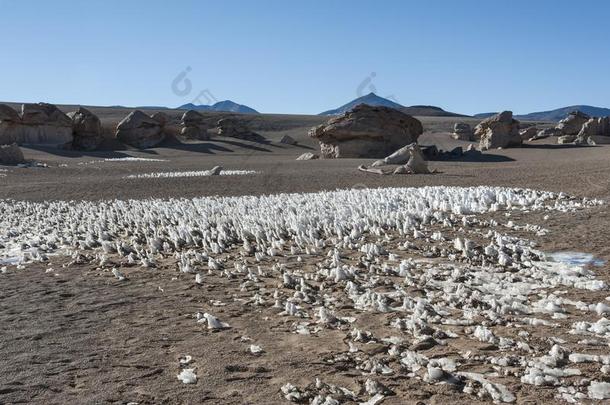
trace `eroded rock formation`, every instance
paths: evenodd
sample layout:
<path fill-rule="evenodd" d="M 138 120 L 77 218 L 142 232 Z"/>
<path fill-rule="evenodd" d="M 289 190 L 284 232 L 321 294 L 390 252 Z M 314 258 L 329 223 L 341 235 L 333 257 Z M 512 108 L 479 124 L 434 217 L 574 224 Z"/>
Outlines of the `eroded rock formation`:
<path fill-rule="evenodd" d="M 325 158 L 382 158 L 405 146 L 417 141 L 418 137 L 424 132 L 420 121 L 406 114 L 394 109 L 386 107 L 377 107 L 361 104 L 341 116 L 333 118 L 326 123 L 310 129 L 309 135 L 320 142 L 321 155 Z"/>

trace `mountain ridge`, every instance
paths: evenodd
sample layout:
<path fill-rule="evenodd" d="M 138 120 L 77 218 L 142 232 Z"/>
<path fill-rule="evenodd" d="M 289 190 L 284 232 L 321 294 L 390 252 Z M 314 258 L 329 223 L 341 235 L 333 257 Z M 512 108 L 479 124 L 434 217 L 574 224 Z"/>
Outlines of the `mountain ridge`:
<path fill-rule="evenodd" d="M 179 109 L 184 109 L 200 111 L 209 111 L 230 112 L 248 114 L 259 114 L 258 111 L 248 106 L 236 103 L 230 100 L 226 100 L 220 101 L 212 105 L 196 105 L 192 103 L 187 103 L 176 108 Z"/>
<path fill-rule="evenodd" d="M 599 117 L 610 116 L 610 109 L 602 107 L 587 105 L 574 105 L 570 106 L 562 107 L 553 110 L 534 112 L 526 114 L 515 115 L 515 119 L 527 121 L 542 121 L 557 122 L 568 116 L 569 113 L 577 110 L 586 114 L 592 117 Z M 474 115 L 474 117 L 484 119 L 496 114 L 498 113 L 480 113 Z"/>

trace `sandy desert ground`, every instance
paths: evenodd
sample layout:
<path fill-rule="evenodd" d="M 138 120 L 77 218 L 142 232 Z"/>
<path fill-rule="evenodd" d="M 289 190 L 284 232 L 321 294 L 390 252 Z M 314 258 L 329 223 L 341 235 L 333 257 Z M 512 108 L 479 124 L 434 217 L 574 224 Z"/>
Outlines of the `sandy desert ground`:
<path fill-rule="evenodd" d="M 44 224 L 47 234 L 87 233 L 59 221 L 73 205 L 86 228 L 106 214 L 99 201 L 112 199 L 148 201 L 123 208 L 124 234 L 112 234 L 112 240 L 150 247 L 137 236 L 147 230 L 137 227 L 161 206 L 175 206 L 178 213 L 194 213 L 212 232 L 198 237 L 210 241 L 247 224 L 276 236 L 255 248 L 237 241 L 158 248 L 151 268 L 129 253 L 96 242 L 72 251 L 49 248 L 54 254 L 19 267 L 9 263 L 0 277 L 0 403 L 208 403 L 212 404 L 353 403 L 414 404 L 514 402 L 533 403 L 595 402 L 596 385 L 610 381 L 610 323 L 602 321 L 610 314 L 610 246 L 608 242 L 610 185 L 610 146 L 577 147 L 540 140 L 518 148 L 486 152 L 477 162 L 464 159 L 429 163 L 439 173 L 426 175 L 382 176 L 356 171 L 364 159 L 296 161 L 297 155 L 317 148 L 305 133 L 323 117 L 262 116 L 259 132 L 271 141 L 263 144 L 227 138 L 188 143 L 175 141 L 150 150 L 119 149 L 88 153 L 24 147 L 25 157 L 46 167 L 0 167 L 0 197 L 4 211 L 0 224 L 18 230 L 24 224 Z M 447 132 L 456 119 L 422 118 L 427 132 L 419 141 L 447 148 L 468 143 L 450 140 Z M 218 164 L 229 170 L 255 171 L 247 175 L 143 178 L 142 174 L 204 171 Z M 447 186 L 429 191 L 480 209 L 471 212 L 431 206 L 431 198 L 408 187 Z M 553 252 L 579 252 L 593 255 L 574 267 L 549 259 Z M 331 218 L 349 218 L 362 233 L 336 230 Z M 0 228 L 0 243 L 7 245 L 27 237 Z M 309 197 L 282 196 L 260 202 L 244 197 L 312 192 Z M 247 207 L 222 228 L 223 215 L 241 204 Z M 176 377 L 188 368 L 198 377 L 195 384 L 185 384 Z M 545 195 L 499 188 L 463 190 L 480 186 L 520 188 L 551 192 Z M 178 232 L 183 220 L 179 215 L 160 221 Z M 300 141 L 295 147 L 278 143 L 285 133 Z M 404 210 L 403 229 L 387 219 Z M 271 223 L 296 220 L 273 232 Z M 231 199 L 188 200 L 212 196 L 236 197 Z M 390 197 L 413 206 L 391 205 Z M 219 326 L 206 312 L 231 326 Z M 74 200 L 70 205 L 47 203 Z M 320 210 L 307 212 L 308 203 Z"/>

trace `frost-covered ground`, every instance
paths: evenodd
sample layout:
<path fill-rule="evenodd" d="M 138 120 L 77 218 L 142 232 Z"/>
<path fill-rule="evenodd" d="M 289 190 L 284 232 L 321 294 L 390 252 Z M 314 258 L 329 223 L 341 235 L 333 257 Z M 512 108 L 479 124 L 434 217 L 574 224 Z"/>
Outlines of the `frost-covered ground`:
<path fill-rule="evenodd" d="M 342 372 L 341 385 L 329 374 L 310 373 L 310 381 L 292 381 L 287 373 L 272 380 L 278 392 L 268 403 L 287 401 L 317 404 L 400 402 L 406 382 L 419 381 L 422 392 L 443 387 L 474 400 L 514 402 L 530 387 L 545 387 L 556 401 L 576 402 L 610 397 L 610 354 L 610 304 L 608 286 L 588 264 L 595 258 L 553 256 L 539 250 L 535 239 L 549 235 L 544 223 L 530 224 L 511 219 L 519 213 L 546 218 L 592 209 L 603 202 L 532 190 L 484 187 L 425 187 L 343 191 L 246 197 L 88 202 L 50 202 L 0 201 L 0 260 L 11 261 L 2 271 L 15 273 L 68 254 L 70 266 L 91 265 L 115 280 L 110 289 L 168 272 L 176 279 L 198 288 L 222 283 L 224 293 L 193 310 L 191 324 L 219 334 L 237 333 L 251 356 L 261 360 L 274 355 L 271 342 L 257 342 L 248 337 L 254 327 L 235 314 L 262 313 L 269 322 L 280 322 L 276 335 L 289 334 L 295 347 L 315 339 L 336 339 L 315 362 Z M 200 377 L 206 370 L 195 367 L 203 358 L 181 358 L 172 384 L 206 384 Z M 306 369 L 314 364 L 293 364 Z"/>

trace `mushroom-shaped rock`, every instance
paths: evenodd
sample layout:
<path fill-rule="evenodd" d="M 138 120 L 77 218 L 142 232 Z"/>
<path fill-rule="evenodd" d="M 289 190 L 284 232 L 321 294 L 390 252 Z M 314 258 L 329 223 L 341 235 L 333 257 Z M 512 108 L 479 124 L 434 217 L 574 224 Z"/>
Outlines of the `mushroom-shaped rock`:
<path fill-rule="evenodd" d="M 560 132 L 561 130 L 561 135 L 577 135 L 585 123 L 590 120 L 590 116 L 577 110 L 569 113 L 567 117 L 561 120 L 556 127 Z"/>
<path fill-rule="evenodd" d="M 471 141 L 474 137 L 473 131 L 470 125 L 466 123 L 455 123 L 453 132 L 451 135 L 451 137 L 457 140 Z"/>
<path fill-rule="evenodd" d="M 320 142 L 321 154 L 324 158 L 382 158 L 402 147 L 417 141 L 423 130 L 421 122 L 407 114 L 392 108 L 360 104 L 341 116 L 333 118 L 326 123 L 311 129 L 309 135 Z"/>
<path fill-rule="evenodd" d="M 515 120 L 511 111 L 504 111 L 483 121 L 475 127 L 475 136 L 480 138 L 480 149 L 484 150 L 503 147 L 520 146 L 522 141 L 519 131 L 519 121 Z"/>
<path fill-rule="evenodd" d="M 116 135 L 117 139 L 126 144 L 139 148 L 149 148 L 157 145 L 164 140 L 165 135 L 159 122 L 139 110 L 134 110 L 117 125 Z"/>
<path fill-rule="evenodd" d="M 19 146 L 15 143 L 8 145 L 0 145 L 0 164 L 5 165 L 14 165 L 26 162 L 25 161 L 24 156 Z"/>
<path fill-rule="evenodd" d="M 98 117 L 84 107 L 79 107 L 78 111 L 71 112 L 67 114 L 72 119 L 73 137 L 72 146 L 77 149 L 85 150 L 89 151 L 94 150 L 102 143 L 102 136 L 101 123 Z"/>

